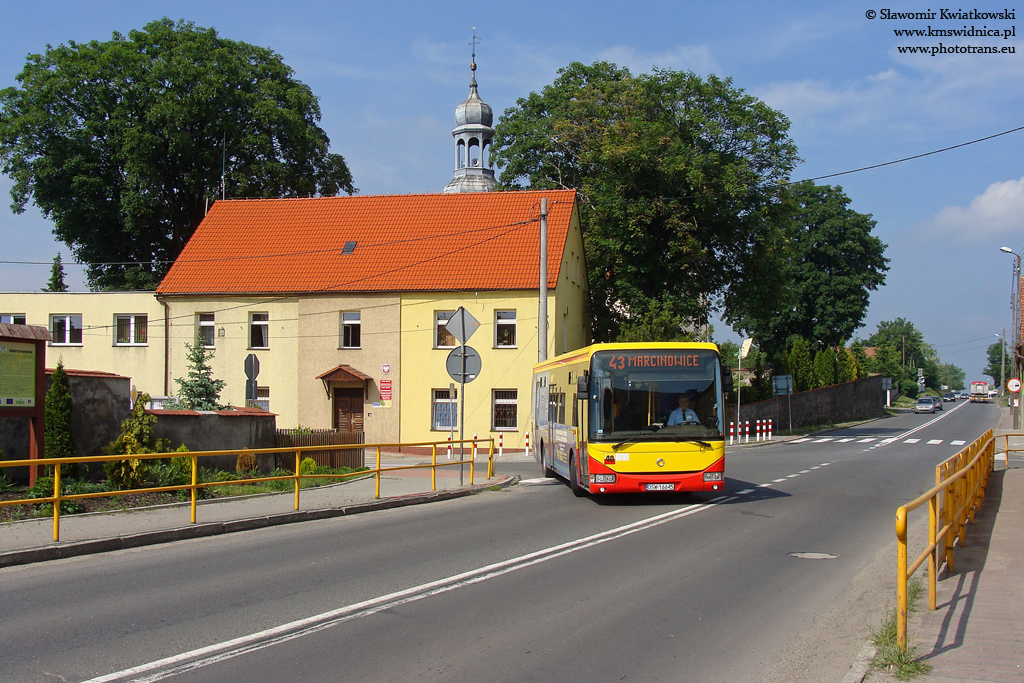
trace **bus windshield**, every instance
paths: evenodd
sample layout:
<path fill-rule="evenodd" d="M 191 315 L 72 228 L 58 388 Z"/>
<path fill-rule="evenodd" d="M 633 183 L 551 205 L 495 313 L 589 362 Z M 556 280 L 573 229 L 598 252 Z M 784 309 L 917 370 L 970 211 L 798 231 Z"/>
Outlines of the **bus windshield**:
<path fill-rule="evenodd" d="M 722 399 L 719 356 L 715 351 L 704 349 L 654 349 L 598 352 L 592 357 L 588 399 L 589 419 L 589 440 L 594 441 L 673 441 L 723 439 L 722 413 L 719 409 Z"/>

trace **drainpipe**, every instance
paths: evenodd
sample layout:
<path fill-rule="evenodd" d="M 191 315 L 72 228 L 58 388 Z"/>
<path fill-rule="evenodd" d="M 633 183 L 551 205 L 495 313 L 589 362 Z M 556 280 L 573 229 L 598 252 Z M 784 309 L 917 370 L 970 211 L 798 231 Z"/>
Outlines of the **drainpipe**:
<path fill-rule="evenodd" d="M 164 359 L 163 382 L 163 396 L 169 396 L 169 351 L 170 325 L 169 306 L 165 300 L 158 296 L 157 299 L 164 308 Z"/>

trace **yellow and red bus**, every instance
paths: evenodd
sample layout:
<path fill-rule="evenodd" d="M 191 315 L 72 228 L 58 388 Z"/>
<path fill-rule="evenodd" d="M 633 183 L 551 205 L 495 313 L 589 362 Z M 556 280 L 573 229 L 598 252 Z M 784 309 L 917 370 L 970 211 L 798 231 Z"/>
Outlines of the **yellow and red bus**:
<path fill-rule="evenodd" d="M 558 356 L 534 366 L 531 420 L 535 455 L 545 476 L 565 477 L 575 495 L 659 491 L 716 491 L 724 488 L 724 394 L 732 390 L 732 374 L 723 370 L 717 346 L 709 343 L 669 342 L 597 344 Z"/>

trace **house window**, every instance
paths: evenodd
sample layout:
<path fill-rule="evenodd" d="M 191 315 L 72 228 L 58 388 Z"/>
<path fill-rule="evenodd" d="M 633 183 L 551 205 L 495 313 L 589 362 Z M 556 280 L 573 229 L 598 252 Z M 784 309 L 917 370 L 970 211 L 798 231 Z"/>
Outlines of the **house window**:
<path fill-rule="evenodd" d="M 147 344 L 148 338 L 148 315 L 115 315 L 115 335 L 114 344 L 119 346 L 122 345 L 143 345 Z"/>
<path fill-rule="evenodd" d="M 269 348 L 269 313 L 250 313 L 250 348 L 255 349 L 262 349 Z"/>
<path fill-rule="evenodd" d="M 50 316 L 50 329 L 53 340 L 52 345 L 82 345 L 82 316 L 79 314 L 60 314 Z"/>
<path fill-rule="evenodd" d="M 457 344 L 456 339 L 445 327 L 448 322 L 454 314 L 454 311 L 438 311 L 436 314 L 436 321 L 435 348 L 454 348 Z"/>
<path fill-rule="evenodd" d="M 341 334 L 342 348 L 349 348 L 356 349 L 361 347 L 361 314 L 359 311 L 342 312 L 341 317 Z"/>
<path fill-rule="evenodd" d="M 495 329 L 496 336 L 495 343 L 495 347 L 516 347 L 516 310 L 496 310 Z"/>
<path fill-rule="evenodd" d="M 214 347 L 215 331 L 215 313 L 198 313 L 197 318 L 197 337 L 200 341 L 203 347 L 208 348 Z"/>
<path fill-rule="evenodd" d="M 256 398 L 249 401 L 250 407 L 256 407 L 269 412 L 270 408 L 270 386 L 258 386 L 256 388 Z"/>
<path fill-rule="evenodd" d="M 496 431 L 509 430 L 516 430 L 518 426 L 518 408 L 517 403 L 518 391 L 514 389 L 495 389 L 492 395 L 492 430 Z"/>
<path fill-rule="evenodd" d="M 0 314 L 0 323 L 6 324 L 26 325 L 26 314 Z"/>
<path fill-rule="evenodd" d="M 457 428 L 457 390 L 445 389 L 434 389 L 432 392 L 433 396 L 432 405 L 432 430 L 439 431 L 451 431 Z"/>

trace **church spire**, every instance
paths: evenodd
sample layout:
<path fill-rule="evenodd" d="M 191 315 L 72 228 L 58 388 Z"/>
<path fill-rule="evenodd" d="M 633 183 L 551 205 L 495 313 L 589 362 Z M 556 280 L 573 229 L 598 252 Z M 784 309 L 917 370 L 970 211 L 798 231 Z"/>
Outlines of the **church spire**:
<path fill-rule="evenodd" d="M 491 107 L 480 99 L 476 77 L 475 46 L 480 42 L 474 28 L 472 42 L 471 78 L 468 98 L 456 108 L 455 117 L 456 126 L 451 133 L 455 139 L 456 165 L 452 179 L 445 188 L 443 192 L 478 192 L 495 190 L 497 185 L 493 168 L 490 168 L 489 157 L 494 131 L 492 127 L 493 115 Z"/>

